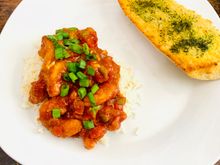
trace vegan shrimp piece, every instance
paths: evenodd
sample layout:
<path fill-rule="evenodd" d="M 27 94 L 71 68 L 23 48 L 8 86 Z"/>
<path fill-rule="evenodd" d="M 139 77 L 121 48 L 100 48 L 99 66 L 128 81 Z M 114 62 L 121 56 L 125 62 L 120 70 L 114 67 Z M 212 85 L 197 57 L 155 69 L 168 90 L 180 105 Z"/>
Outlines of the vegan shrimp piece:
<path fill-rule="evenodd" d="M 67 110 L 66 108 L 67 104 L 66 99 L 57 97 L 46 101 L 42 104 L 39 111 L 40 111 L 40 115 L 39 120 L 42 122 L 44 126 L 50 130 L 55 136 L 62 137 L 70 137 L 80 132 L 82 128 L 82 124 L 79 120 L 75 119 L 69 119 L 65 120 L 61 118 L 62 119 L 60 119 L 53 115 L 53 111 L 56 110 L 60 111 L 60 115 L 64 115 Z"/>

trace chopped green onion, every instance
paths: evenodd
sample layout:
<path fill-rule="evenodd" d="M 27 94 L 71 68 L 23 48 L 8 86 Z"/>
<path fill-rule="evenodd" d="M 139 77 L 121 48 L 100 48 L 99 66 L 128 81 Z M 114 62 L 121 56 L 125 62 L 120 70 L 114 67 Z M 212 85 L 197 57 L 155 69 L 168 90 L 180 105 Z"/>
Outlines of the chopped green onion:
<path fill-rule="evenodd" d="M 63 40 L 63 36 L 62 33 L 58 33 L 56 36 L 57 40 Z"/>
<path fill-rule="evenodd" d="M 68 74 L 73 83 L 75 83 L 75 81 L 79 78 L 72 72 Z"/>
<path fill-rule="evenodd" d="M 96 102 L 94 96 L 92 92 L 89 92 L 88 95 L 87 95 L 92 106 L 95 106 L 96 104 Z"/>
<path fill-rule="evenodd" d="M 90 81 L 87 79 L 80 79 L 79 84 L 81 87 L 89 87 Z"/>
<path fill-rule="evenodd" d="M 63 75 L 63 79 L 66 81 L 70 81 L 71 80 L 68 74 L 69 73 L 64 73 Z"/>
<path fill-rule="evenodd" d="M 61 91 L 60 96 L 63 97 L 67 96 L 69 92 L 69 85 L 67 84 L 63 84 L 61 87 Z"/>
<path fill-rule="evenodd" d="M 64 58 L 66 58 L 70 57 L 70 55 L 64 48 L 63 50 L 63 54 Z"/>
<path fill-rule="evenodd" d="M 75 27 L 71 27 L 67 29 L 71 30 L 75 31 L 79 29 Z"/>
<path fill-rule="evenodd" d="M 57 59 L 61 59 L 70 57 L 70 54 L 64 49 L 65 48 L 60 45 L 57 45 L 55 49 L 55 58 Z"/>
<path fill-rule="evenodd" d="M 91 89 L 92 94 L 94 94 L 99 90 L 99 86 L 96 84 L 94 84 Z"/>
<path fill-rule="evenodd" d="M 56 108 L 52 109 L 52 117 L 56 119 L 60 118 L 61 114 L 61 112 L 59 108 Z"/>
<path fill-rule="evenodd" d="M 86 65 L 86 62 L 85 61 L 81 59 L 79 63 L 79 68 L 84 69 L 85 69 Z"/>
<path fill-rule="evenodd" d="M 69 72 L 71 72 L 76 73 L 78 69 L 77 67 L 77 63 L 75 62 L 68 62 L 67 64 L 67 68 Z"/>
<path fill-rule="evenodd" d="M 47 35 L 47 38 L 53 42 L 57 41 L 56 37 L 53 35 Z"/>
<path fill-rule="evenodd" d="M 73 43 L 68 40 L 64 40 L 63 43 L 65 46 L 69 46 L 73 44 Z"/>
<path fill-rule="evenodd" d="M 101 105 L 97 105 L 99 106 L 90 107 L 90 109 L 89 110 L 94 114 L 92 115 L 96 115 L 97 111 L 99 111 L 101 109 Z"/>
<path fill-rule="evenodd" d="M 62 47 L 58 47 L 56 48 L 55 49 L 55 58 L 58 59 L 63 59 L 64 57 L 63 52 L 63 48 Z"/>
<path fill-rule="evenodd" d="M 95 70 L 90 66 L 88 66 L 87 71 L 88 74 L 92 76 L 96 75 L 95 74 Z"/>
<path fill-rule="evenodd" d="M 83 50 L 86 55 L 89 55 L 90 52 L 89 47 L 86 42 L 85 44 L 84 42 L 83 46 Z"/>
<path fill-rule="evenodd" d="M 96 60 L 97 59 L 96 56 L 97 55 L 89 54 L 87 55 L 86 56 L 86 60 Z"/>
<path fill-rule="evenodd" d="M 56 34 L 63 31 L 63 29 L 57 29 L 56 32 Z"/>
<path fill-rule="evenodd" d="M 97 105 L 99 106 L 90 107 L 92 108 L 89 110 L 93 111 L 97 111 L 101 109 L 101 105 Z"/>
<path fill-rule="evenodd" d="M 69 46 L 69 49 L 74 52 L 78 54 L 82 54 L 83 52 L 82 47 L 80 45 L 76 44 L 73 44 Z"/>
<path fill-rule="evenodd" d="M 58 40 L 63 40 L 64 38 L 68 38 L 69 36 L 69 34 L 62 29 L 58 29 L 57 31 L 56 29 L 56 36 Z"/>
<path fill-rule="evenodd" d="M 95 127 L 93 121 L 91 120 L 84 120 L 83 123 L 84 128 L 87 129 L 91 129 Z"/>
<path fill-rule="evenodd" d="M 62 32 L 63 38 L 65 38 L 65 39 L 69 37 L 69 34 L 66 32 Z"/>
<path fill-rule="evenodd" d="M 73 44 L 79 44 L 81 42 L 77 39 L 67 39 L 69 40 L 64 40 L 63 42 L 65 46 L 69 46 Z"/>
<path fill-rule="evenodd" d="M 78 89 L 78 94 L 81 100 L 82 99 L 86 96 L 87 93 L 86 88 L 81 87 L 81 88 Z"/>
<path fill-rule="evenodd" d="M 81 79 L 87 79 L 87 76 L 83 73 L 80 71 L 78 73 L 77 71 L 77 76 Z"/>
<path fill-rule="evenodd" d="M 79 44 L 80 42 L 81 41 L 75 38 L 71 38 L 73 39 L 69 39 L 70 42 L 75 44 Z"/>

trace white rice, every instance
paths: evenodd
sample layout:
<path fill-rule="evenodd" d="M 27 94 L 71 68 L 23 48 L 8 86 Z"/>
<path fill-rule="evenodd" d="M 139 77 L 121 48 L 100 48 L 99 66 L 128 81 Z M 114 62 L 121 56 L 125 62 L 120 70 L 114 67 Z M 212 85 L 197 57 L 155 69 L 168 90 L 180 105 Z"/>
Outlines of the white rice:
<path fill-rule="evenodd" d="M 134 129 L 134 134 L 137 136 L 139 136 L 141 132 L 140 128 L 138 127 L 136 127 L 135 131 Z"/>
<path fill-rule="evenodd" d="M 22 107 L 25 108 L 31 108 L 35 105 L 32 104 L 28 101 L 30 88 L 31 88 L 31 84 L 32 82 L 37 80 L 41 69 L 42 63 L 41 57 L 37 55 L 32 55 L 25 58 L 24 59 L 23 75 L 22 78 L 22 88 L 21 86 L 22 92 L 22 97 L 23 101 Z"/>
<path fill-rule="evenodd" d="M 121 77 L 119 85 L 121 93 L 125 96 L 127 100 L 125 105 L 124 110 L 126 113 L 128 117 L 132 117 L 133 118 L 135 117 L 135 113 L 133 110 L 135 107 L 136 106 L 140 104 L 140 96 L 138 92 L 138 89 L 141 88 L 141 84 L 137 82 L 137 81 L 134 76 L 133 70 L 129 67 L 123 64 L 120 64 L 121 68 L 121 69 L 120 73 Z"/>
<path fill-rule="evenodd" d="M 35 125 L 34 132 L 40 134 L 44 134 L 44 133 L 46 129 L 47 128 L 43 127 L 38 119 L 38 115 L 35 119 Z"/>
<path fill-rule="evenodd" d="M 104 137 L 102 137 L 99 141 L 99 143 L 107 147 L 108 147 L 109 143 L 109 139 L 108 134 L 105 134 Z"/>

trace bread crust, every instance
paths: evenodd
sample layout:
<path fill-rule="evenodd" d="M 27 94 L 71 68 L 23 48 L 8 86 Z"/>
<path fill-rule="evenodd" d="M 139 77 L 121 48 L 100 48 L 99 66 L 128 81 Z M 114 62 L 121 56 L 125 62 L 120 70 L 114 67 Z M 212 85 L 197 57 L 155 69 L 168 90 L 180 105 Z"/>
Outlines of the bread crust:
<path fill-rule="evenodd" d="M 220 32 L 213 26 L 209 20 L 203 18 L 192 11 L 187 9 L 181 5 L 177 4 L 174 0 L 172 5 L 177 5 L 178 9 L 180 6 L 181 10 L 186 10 L 183 12 L 190 12 L 194 14 L 199 20 L 204 22 L 205 26 L 210 30 L 210 26 L 213 32 L 217 36 L 214 36 L 218 38 L 213 41 L 218 42 L 219 43 L 215 43 L 215 47 L 214 45 L 203 57 L 195 57 L 187 55 L 182 52 L 183 53 L 174 53 L 167 48 L 166 44 L 162 44 L 158 41 L 158 37 L 152 33 L 148 29 L 148 23 L 146 22 L 139 16 L 134 12 L 129 7 L 134 0 L 118 0 L 118 1 L 126 16 L 130 18 L 130 19 L 143 34 L 152 42 L 154 46 L 160 50 L 165 55 L 179 68 L 183 71 L 190 77 L 195 79 L 204 80 L 213 80 L 220 79 L 220 36 Z"/>

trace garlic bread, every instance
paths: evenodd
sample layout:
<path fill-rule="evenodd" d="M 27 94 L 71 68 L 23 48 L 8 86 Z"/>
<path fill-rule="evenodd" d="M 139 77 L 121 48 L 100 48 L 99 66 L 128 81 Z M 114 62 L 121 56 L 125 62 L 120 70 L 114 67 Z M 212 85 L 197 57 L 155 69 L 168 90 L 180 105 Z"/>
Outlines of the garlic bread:
<path fill-rule="evenodd" d="M 220 78 L 220 31 L 214 27 L 210 21 L 201 17 L 201 16 L 179 4 L 173 0 L 118 0 L 122 9 L 125 13 L 130 19 L 144 34 L 149 40 L 180 68 L 189 76 L 196 79 L 205 80 L 214 80 Z"/>

